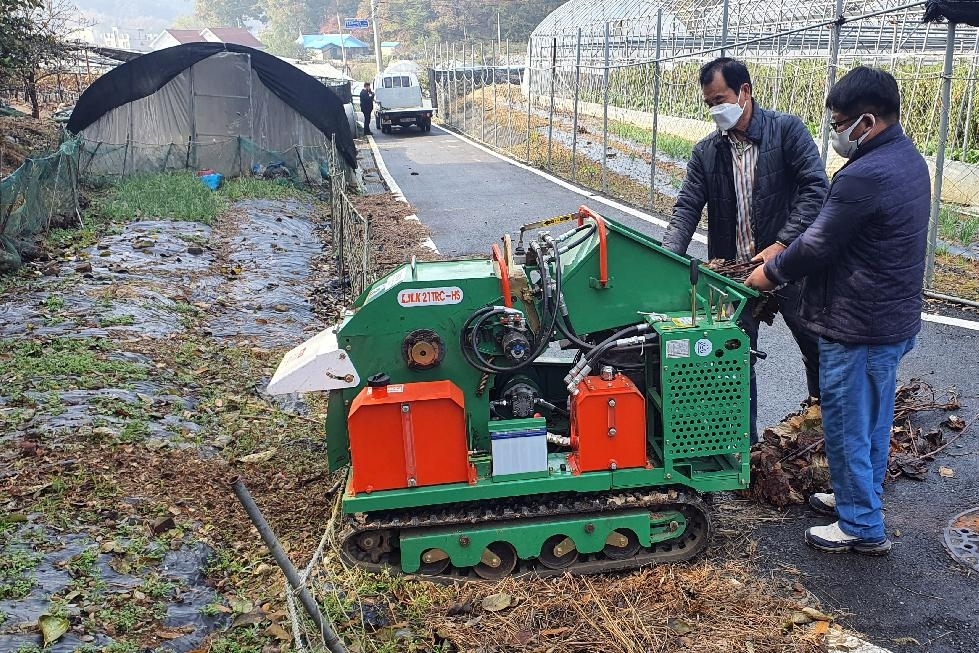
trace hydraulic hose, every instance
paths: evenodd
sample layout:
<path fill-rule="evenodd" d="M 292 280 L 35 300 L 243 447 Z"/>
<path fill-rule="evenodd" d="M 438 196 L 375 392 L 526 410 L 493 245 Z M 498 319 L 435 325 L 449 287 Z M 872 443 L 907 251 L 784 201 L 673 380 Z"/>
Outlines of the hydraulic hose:
<path fill-rule="evenodd" d="M 581 235 L 576 235 L 576 239 L 562 246 L 557 252 L 558 255 L 563 254 L 580 245 L 590 238 L 594 234 L 597 229 L 596 225 L 592 223 L 577 228 L 575 232 L 582 232 Z"/>

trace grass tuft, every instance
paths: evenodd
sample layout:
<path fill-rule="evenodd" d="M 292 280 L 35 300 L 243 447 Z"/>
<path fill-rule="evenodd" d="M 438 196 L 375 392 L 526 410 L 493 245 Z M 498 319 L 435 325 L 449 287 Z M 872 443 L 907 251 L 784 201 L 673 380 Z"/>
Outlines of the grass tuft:
<path fill-rule="evenodd" d="M 126 221 L 137 219 L 163 219 L 200 222 L 211 225 L 224 207 L 224 199 L 206 187 L 195 175 L 186 173 L 169 173 L 165 174 L 144 174 L 131 177 L 110 189 L 106 197 L 101 200 L 97 212 L 110 220 Z"/>
<path fill-rule="evenodd" d="M 312 197 L 308 192 L 297 186 L 295 182 L 286 179 L 274 180 L 269 180 L 251 177 L 238 177 L 225 182 L 218 191 L 221 197 L 233 201 L 248 199 L 264 199 L 275 200 L 300 198 L 312 201 Z"/>

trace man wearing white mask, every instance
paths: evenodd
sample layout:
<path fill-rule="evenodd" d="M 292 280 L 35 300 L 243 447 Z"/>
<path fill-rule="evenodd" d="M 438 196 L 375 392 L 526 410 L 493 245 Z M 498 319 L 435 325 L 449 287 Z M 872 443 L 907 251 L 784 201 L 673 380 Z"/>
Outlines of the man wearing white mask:
<path fill-rule="evenodd" d="M 706 205 L 708 218 L 708 257 L 745 262 L 751 260 L 768 261 L 792 243 L 808 227 L 824 202 L 828 185 L 825 170 L 811 135 L 798 117 L 761 108 L 753 99 L 751 78 L 743 62 L 728 58 L 718 58 L 701 67 L 699 78 L 703 97 L 718 130 L 696 144 L 662 244 L 668 249 L 682 255 L 687 249 Z M 819 363 L 815 337 L 798 318 L 799 287 L 791 283 L 775 293 L 779 308 L 802 353 L 810 398 L 819 396 Z M 743 311 L 741 325 L 749 335 L 752 349 L 757 349 L 759 319 L 753 314 L 755 303 L 751 302 Z M 756 442 L 757 393 L 753 365 L 751 377 L 751 442 Z"/>
<path fill-rule="evenodd" d="M 801 315 L 819 336 L 821 399 L 826 452 L 835 493 L 814 493 L 809 504 L 818 511 L 838 517 L 836 523 L 807 529 L 804 539 L 815 548 L 830 552 L 854 551 L 866 554 L 884 555 L 892 548 L 885 531 L 881 507 L 894 413 L 896 374 L 901 358 L 914 347 L 921 324 L 922 294 L 930 200 L 930 178 L 926 162 L 899 125 L 900 96 L 895 77 L 884 71 L 861 66 L 844 75 L 829 92 L 825 106 L 831 111 L 832 145 L 847 162 L 835 175 L 825 204 L 809 228 L 785 250 L 751 273 L 745 284 L 764 291 L 793 280 L 805 279 Z"/>

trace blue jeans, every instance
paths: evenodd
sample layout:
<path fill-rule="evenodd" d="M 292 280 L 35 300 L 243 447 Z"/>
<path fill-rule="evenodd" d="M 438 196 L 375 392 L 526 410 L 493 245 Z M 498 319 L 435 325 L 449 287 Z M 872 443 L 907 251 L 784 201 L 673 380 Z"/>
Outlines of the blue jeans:
<path fill-rule="evenodd" d="M 868 345 L 837 343 L 821 337 L 818 342 L 820 367 L 821 406 L 826 452 L 835 495 L 840 528 L 850 536 L 877 540 L 886 537 L 881 510 L 884 480 L 889 456 L 891 427 L 893 422 L 897 369 L 901 360 L 915 345 L 915 337 L 894 344 Z"/>

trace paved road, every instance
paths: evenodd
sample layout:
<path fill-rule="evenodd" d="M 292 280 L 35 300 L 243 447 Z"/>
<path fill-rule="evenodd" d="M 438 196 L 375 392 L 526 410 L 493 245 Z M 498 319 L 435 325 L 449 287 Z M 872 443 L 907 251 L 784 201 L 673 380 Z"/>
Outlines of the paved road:
<path fill-rule="evenodd" d="M 974 653 L 979 650 L 979 578 L 951 560 L 941 544 L 941 531 L 953 515 L 979 504 L 979 438 L 972 431 L 938 458 L 926 482 L 902 480 L 887 487 L 885 510 L 890 532 L 900 531 L 892 556 L 879 559 L 860 556 L 819 554 L 803 544 L 802 533 L 810 525 L 829 522 L 803 509 L 791 511 L 788 523 L 761 526 L 756 532 L 762 565 L 780 574 L 787 568 L 799 569 L 799 580 L 829 606 L 851 612 L 846 625 L 865 634 L 873 642 L 896 651 L 928 651 L 932 653 Z M 428 135 L 412 131 L 375 137 L 385 163 L 443 254 L 486 253 L 503 232 L 515 233 L 520 224 L 544 217 L 569 212 L 583 203 L 658 239 L 662 228 L 599 203 L 484 152 L 435 127 Z M 967 421 L 979 411 L 979 331 L 925 322 L 917 350 L 906 358 L 898 378 L 921 377 L 938 390 L 954 385 L 961 391 L 964 406 L 961 414 Z M 782 321 L 762 332 L 760 347 L 771 355 L 759 365 L 759 424 L 774 424 L 794 409 L 805 393 L 801 359 Z M 940 464 L 955 469 L 955 478 L 940 478 L 936 472 Z M 703 257 L 706 248 L 694 242 L 689 253 Z"/>

